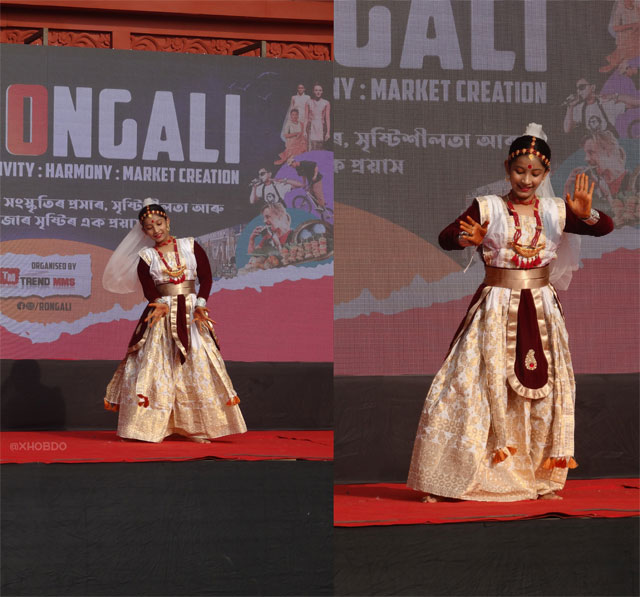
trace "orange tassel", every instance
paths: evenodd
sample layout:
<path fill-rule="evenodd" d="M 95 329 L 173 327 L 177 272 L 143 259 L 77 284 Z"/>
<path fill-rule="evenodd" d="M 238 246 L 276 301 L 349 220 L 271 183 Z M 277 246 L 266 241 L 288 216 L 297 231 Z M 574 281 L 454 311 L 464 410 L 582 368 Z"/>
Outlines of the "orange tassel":
<path fill-rule="evenodd" d="M 577 463 L 573 457 L 566 458 L 558 457 L 552 457 L 545 460 L 542 466 L 543 469 L 550 470 L 554 468 L 565 468 L 574 469 L 578 467 Z"/>
<path fill-rule="evenodd" d="M 231 406 L 236 405 L 240 403 L 238 396 L 235 396 L 229 400 L 226 404 L 229 406 Z"/>
<path fill-rule="evenodd" d="M 494 451 L 493 460 L 494 464 L 498 464 L 503 461 L 507 459 L 510 454 L 516 454 L 516 449 L 512 447 L 506 447 L 504 448 L 500 448 Z"/>

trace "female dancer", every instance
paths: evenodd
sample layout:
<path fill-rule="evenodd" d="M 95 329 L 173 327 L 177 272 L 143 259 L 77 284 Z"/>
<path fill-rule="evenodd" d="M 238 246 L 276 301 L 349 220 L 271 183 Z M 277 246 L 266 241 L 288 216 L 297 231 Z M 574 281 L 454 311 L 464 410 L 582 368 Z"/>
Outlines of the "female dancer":
<path fill-rule="evenodd" d="M 289 158 L 305 152 L 307 147 L 307 142 L 304 122 L 299 120 L 299 112 L 297 108 L 292 108 L 289 114 L 289 117 L 286 122 L 283 129 L 282 134 L 285 140 L 285 150 L 279 154 L 279 159 L 273 162 L 276 165 L 282 164 Z"/>
<path fill-rule="evenodd" d="M 289 109 L 289 113 L 294 109 L 298 110 L 300 122 L 304 125 L 306 122 L 306 108 L 307 104 L 310 100 L 310 96 L 305 93 L 305 86 L 300 82 L 297 86 L 297 92 L 291 98 Z"/>
<path fill-rule="evenodd" d="M 247 431 L 238 405 L 239 401 L 219 352 L 216 339 L 206 305 L 212 283 L 210 266 L 205 251 L 191 238 L 177 239 L 170 235 L 170 221 L 164 209 L 153 200 L 146 199 L 139 214 L 140 228 L 134 229 L 114 253 L 106 268 L 102 283 L 106 289 L 115 292 L 131 292 L 136 273 L 149 304 L 144 311 L 131 339 L 126 357 L 120 364 L 106 390 L 105 409 L 119 411 L 118 436 L 157 443 L 175 432 L 199 443 L 208 443 L 211 438 Z M 144 247 L 144 239 L 151 239 L 151 246 Z M 196 296 L 196 277 L 201 285 Z"/>
<path fill-rule="evenodd" d="M 528 125 L 530 134 L 514 140 L 504 165 L 512 190 L 505 196 L 479 196 L 465 213 L 440 233 L 439 243 L 446 251 L 476 245 L 485 264 L 486 276 L 453 340 L 447 356 L 430 389 L 420 420 L 407 485 L 428 494 L 422 501 L 433 502 L 449 498 L 485 501 L 512 501 L 537 498 L 562 499 L 554 493 L 564 486 L 568 468 L 575 468 L 573 437 L 575 386 L 563 313 L 554 288 L 550 282 L 550 267 L 557 254 L 564 233 L 599 236 L 609 233 L 614 227 L 610 217 L 591 208 L 593 185 L 583 173 L 576 179 L 573 197 L 567 195 L 566 202 L 543 192 L 535 193 L 549 174 L 551 154 L 539 125 Z"/>
<path fill-rule="evenodd" d="M 310 96 L 305 93 L 305 86 L 300 82 L 297 87 L 297 92 L 291 98 L 289 106 L 282 127 L 280 136 L 285 145 L 285 150 L 279 154 L 279 159 L 273 163 L 277 165 L 284 163 L 288 157 L 302 153 L 307 150 L 307 105 L 310 100 Z"/>

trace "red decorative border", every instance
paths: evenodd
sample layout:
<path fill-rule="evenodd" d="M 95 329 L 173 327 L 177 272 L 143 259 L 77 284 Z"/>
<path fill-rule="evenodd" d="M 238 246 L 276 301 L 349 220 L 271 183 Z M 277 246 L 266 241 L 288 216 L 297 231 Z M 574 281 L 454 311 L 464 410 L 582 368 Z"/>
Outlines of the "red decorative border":
<path fill-rule="evenodd" d="M 67 30 L 51 29 L 48 32 L 48 44 L 54 46 L 90 47 L 93 48 L 112 48 L 112 34 L 109 32 Z M 7 43 L 24 44 L 25 39 L 42 30 L 34 28 L 3 27 L 0 31 L 0 43 Z M 42 38 L 33 41 L 30 45 L 42 45 Z"/>

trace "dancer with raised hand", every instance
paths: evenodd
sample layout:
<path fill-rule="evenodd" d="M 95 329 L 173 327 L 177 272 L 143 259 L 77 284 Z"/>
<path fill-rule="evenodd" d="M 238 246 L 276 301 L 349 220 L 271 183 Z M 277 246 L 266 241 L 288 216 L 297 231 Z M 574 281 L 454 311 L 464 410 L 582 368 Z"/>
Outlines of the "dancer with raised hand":
<path fill-rule="evenodd" d="M 574 419 L 575 385 L 564 316 L 553 284 L 565 289 L 579 258 L 572 235 L 602 236 L 614 229 L 610 217 L 591 208 L 594 185 L 584 173 L 576 178 L 574 193 L 564 199 L 554 197 L 548 179 L 552 155 L 541 127 L 531 123 L 525 135 L 516 139 L 511 146 L 504 168 L 512 189 L 504 196 L 491 195 L 476 198 L 469 209 L 441 232 L 438 243 L 447 251 L 477 246 L 485 266 L 485 277 L 455 335 L 443 365 L 434 378 L 421 415 L 407 485 L 426 494 L 422 501 L 433 502 L 455 499 L 486 501 L 513 501 L 529 499 L 562 499 L 555 493 L 564 486 L 568 469 L 578 466 L 574 458 Z"/>

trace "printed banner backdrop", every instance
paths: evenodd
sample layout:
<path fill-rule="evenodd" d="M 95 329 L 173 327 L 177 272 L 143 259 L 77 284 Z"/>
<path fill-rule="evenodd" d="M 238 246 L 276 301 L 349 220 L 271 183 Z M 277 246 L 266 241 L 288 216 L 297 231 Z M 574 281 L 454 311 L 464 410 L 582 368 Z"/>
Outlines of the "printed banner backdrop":
<path fill-rule="evenodd" d="M 137 214 L 145 197 L 155 198 L 170 213 L 172 233 L 179 237 L 194 236 L 207 252 L 215 281 L 209 304 L 226 359 L 240 361 L 332 361 L 333 181 L 330 101 L 331 65 L 323 62 L 6 45 L 1 48 L 1 253 L 0 286 L 2 359 L 120 359 L 145 303 L 141 290 L 128 294 L 114 294 L 102 288 L 102 273 L 113 250 L 137 221 Z"/>
<path fill-rule="evenodd" d="M 510 144 L 532 122 L 543 124 L 552 152 L 552 183 L 557 196 L 565 196 L 577 172 L 586 172 L 596 183 L 595 206 L 614 217 L 616 229 L 604 239 L 582 237 L 581 267 L 568 290 L 560 293 L 565 311 L 576 373 L 621 373 L 638 371 L 639 306 L 638 301 L 640 189 L 640 99 L 638 69 L 640 62 L 640 1 L 628 0 L 590 2 L 530 0 L 519 2 L 484 0 L 343 0 L 335 3 L 334 135 L 337 257 L 334 295 L 335 373 L 341 375 L 435 374 L 484 272 L 477 255 L 465 274 L 473 250 L 445 252 L 437 244 L 438 233 L 468 207 L 475 196 L 508 191 L 503 164 Z"/>

